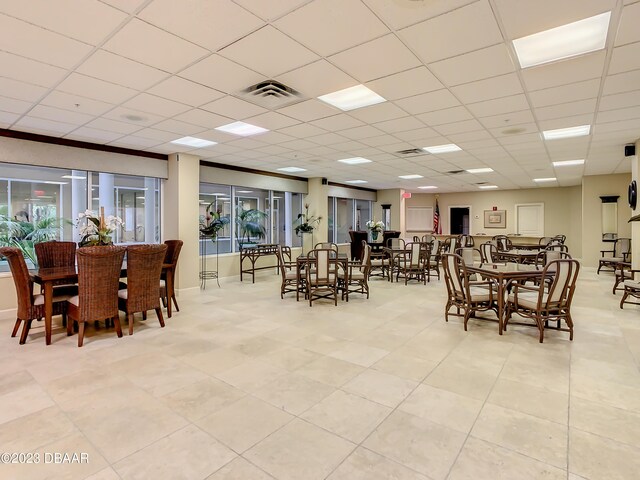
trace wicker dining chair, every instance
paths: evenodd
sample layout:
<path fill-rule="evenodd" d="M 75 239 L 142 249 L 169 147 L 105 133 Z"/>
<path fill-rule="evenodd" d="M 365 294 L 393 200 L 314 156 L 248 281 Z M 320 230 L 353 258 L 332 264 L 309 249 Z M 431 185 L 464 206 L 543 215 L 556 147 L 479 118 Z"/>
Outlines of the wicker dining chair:
<path fill-rule="evenodd" d="M 167 310 L 167 316 L 171 319 L 172 313 L 171 301 L 173 303 L 177 312 L 179 312 L 179 307 L 176 299 L 175 290 L 175 274 L 180 253 L 183 244 L 183 240 L 168 240 L 163 243 L 168 246 L 165 256 L 164 263 L 170 266 L 164 269 L 161 276 L 160 287 L 160 297 L 164 306 Z M 167 281 L 170 277 L 170 282 Z"/>
<path fill-rule="evenodd" d="M 162 311 L 160 307 L 160 289 L 159 282 L 167 248 L 165 244 L 133 245 L 127 248 L 127 288 L 118 290 L 118 308 L 127 314 L 129 335 L 133 335 L 134 313 L 138 312 L 142 313 L 144 319 L 148 310 L 155 310 L 161 327 L 165 327 Z"/>
<path fill-rule="evenodd" d="M 406 286 L 410 279 L 421 281 L 426 285 L 427 281 L 426 267 L 426 263 L 428 255 L 427 245 L 420 242 L 411 242 L 406 244 L 404 253 L 399 258 L 397 265 L 396 281 L 398 281 L 400 274 L 404 276 Z"/>
<path fill-rule="evenodd" d="M 601 250 L 601 256 L 597 271 L 597 275 L 604 268 L 614 271 L 617 263 L 622 262 L 629 262 L 631 255 L 631 238 L 618 238 L 613 244 L 613 250 Z M 611 256 L 607 256 L 606 254 L 611 254 Z"/>
<path fill-rule="evenodd" d="M 122 333 L 118 310 L 118 296 L 119 280 L 126 247 L 116 246 L 95 246 L 82 248 L 77 250 L 78 276 L 78 295 L 72 297 L 67 300 L 67 312 L 68 316 L 67 329 L 67 336 L 72 335 L 74 321 L 78 322 L 78 348 L 83 346 L 85 324 L 92 321 L 113 320 L 118 337 L 122 337 Z"/>
<path fill-rule="evenodd" d="M 426 262 L 426 266 L 427 282 L 430 282 L 430 278 L 432 270 L 437 276 L 438 280 L 440 280 L 440 271 L 439 267 L 441 260 L 441 255 L 442 243 L 438 239 L 434 237 L 432 241 L 428 243 L 428 248 L 429 250 Z"/>
<path fill-rule="evenodd" d="M 322 298 L 333 298 L 335 304 L 337 307 L 337 263 L 331 261 L 332 254 L 332 250 L 328 249 L 313 249 L 309 255 L 309 262 L 313 268 L 306 268 L 306 287 L 310 306 L 312 306 L 313 301 Z"/>
<path fill-rule="evenodd" d="M 371 266 L 371 246 L 363 240 L 362 251 L 362 260 L 356 261 L 348 262 L 346 271 L 338 271 L 338 278 L 339 284 L 342 290 L 342 298 L 349 302 L 349 293 L 357 293 L 366 294 L 366 298 L 369 299 L 369 292 L 368 279 Z"/>
<path fill-rule="evenodd" d="M 75 267 L 76 255 L 76 242 L 59 241 L 51 240 L 53 241 L 42 242 L 34 244 L 34 248 L 38 263 L 39 268 Z M 68 283 L 64 280 L 58 280 L 53 283 L 54 295 L 59 295 L 66 294 L 73 295 L 77 294 L 77 285 Z"/>
<path fill-rule="evenodd" d="M 297 263 L 287 259 L 284 247 L 279 245 L 277 251 L 278 265 L 281 275 L 281 287 L 280 291 L 282 300 L 284 298 L 284 294 L 291 292 L 296 292 L 296 299 L 299 300 L 299 296 L 300 290 L 304 282 L 299 277 L 297 269 Z"/>
<path fill-rule="evenodd" d="M 17 297 L 17 318 L 12 332 L 11 337 L 15 337 L 18 331 L 20 324 L 24 322 L 19 343 L 24 345 L 33 320 L 40 320 L 45 316 L 44 307 L 44 294 L 33 294 L 33 283 L 30 278 L 28 270 L 23 254 L 18 248 L 10 247 L 0 247 L 0 257 L 6 257 L 14 280 Z M 54 295 L 53 300 L 53 315 L 63 315 L 63 320 L 66 320 L 66 301 L 71 295 Z"/>

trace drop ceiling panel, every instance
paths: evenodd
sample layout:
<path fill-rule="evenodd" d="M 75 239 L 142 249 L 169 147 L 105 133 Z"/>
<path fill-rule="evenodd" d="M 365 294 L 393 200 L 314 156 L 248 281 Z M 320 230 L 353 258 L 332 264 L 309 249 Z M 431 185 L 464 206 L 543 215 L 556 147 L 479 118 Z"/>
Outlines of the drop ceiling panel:
<path fill-rule="evenodd" d="M 640 34 L 637 22 L 640 17 L 640 3 L 634 3 L 636 4 L 626 6 L 623 8 L 620 22 L 615 39 L 615 45 L 617 46 L 640 41 Z"/>
<path fill-rule="evenodd" d="M 238 121 L 253 116 L 259 115 L 266 112 L 266 109 L 240 99 L 231 96 L 227 96 L 204 105 L 200 108 Z"/>
<path fill-rule="evenodd" d="M 264 79 L 262 75 L 227 59 L 219 55 L 212 55 L 191 66 L 179 73 L 179 76 L 187 79 L 226 93 L 236 92 L 255 84 Z"/>
<path fill-rule="evenodd" d="M 553 87 L 601 77 L 603 73 L 605 59 L 606 55 L 602 51 L 589 54 L 575 58 L 530 68 L 523 70 L 522 75 L 526 88 L 531 91 Z"/>
<path fill-rule="evenodd" d="M 609 75 L 634 70 L 640 68 L 640 42 L 634 43 L 614 48 L 608 73 Z"/>
<path fill-rule="evenodd" d="M 324 130 L 312 125 L 305 123 L 299 123 L 299 124 L 279 129 L 279 132 L 293 137 L 300 138 L 305 138 L 325 133 Z"/>
<path fill-rule="evenodd" d="M 75 71 L 85 75 L 127 87 L 139 90 L 143 90 L 168 77 L 167 73 L 162 71 L 136 62 L 103 50 L 98 50 L 90 57 Z"/>
<path fill-rule="evenodd" d="M 375 123 L 400 118 L 406 116 L 407 112 L 390 102 L 385 102 L 379 104 L 350 111 L 350 115 L 367 123 Z"/>
<path fill-rule="evenodd" d="M 238 5 L 228 0 L 218 0 L 214 2 L 207 0 L 182 0 L 178 3 L 174 0 L 154 0 L 139 14 L 140 18 L 205 48 L 211 51 L 215 51 L 245 36 L 265 24 L 262 20 Z"/>
<path fill-rule="evenodd" d="M 502 42 L 502 36 L 489 4 L 488 0 L 482 0 L 399 31 L 399 34 L 405 41 L 420 57 L 425 63 L 429 63 L 466 53 Z M 465 24 L 464 35 L 460 32 L 457 25 Z"/>
<path fill-rule="evenodd" d="M 65 123 L 72 124 L 77 126 L 82 125 L 92 120 L 94 116 L 85 114 L 43 105 L 38 105 L 29 111 L 29 116 L 55 121 L 59 120 Z"/>
<path fill-rule="evenodd" d="M 599 107 L 600 111 L 603 111 L 640 105 L 640 90 L 635 90 L 637 91 L 623 93 L 614 95 L 607 95 L 602 97 Z M 638 86 L 640 89 L 640 84 Z"/>
<path fill-rule="evenodd" d="M 196 107 L 201 105 L 223 97 L 224 93 L 205 86 L 176 76 L 172 76 L 149 89 L 148 93 L 179 102 L 185 104 Z"/>
<path fill-rule="evenodd" d="M 409 2 L 390 2 L 387 0 L 363 0 L 365 4 L 371 8 L 376 13 L 386 22 L 396 29 L 408 26 L 417 22 L 438 16 L 476 1 L 477 0 L 432 0 L 428 2 L 416 2 L 414 5 Z"/>
<path fill-rule="evenodd" d="M 366 86 L 389 101 L 412 96 L 431 91 L 441 89 L 444 87 L 426 67 L 423 66 L 392 75 L 367 83 Z"/>
<path fill-rule="evenodd" d="M 496 128 L 501 127 L 508 128 L 515 125 L 534 122 L 534 118 L 530 109 L 515 112 L 511 112 L 506 114 L 485 117 L 478 120 L 487 128 Z"/>
<path fill-rule="evenodd" d="M 412 116 L 407 116 L 400 118 L 394 119 L 381 122 L 375 123 L 375 127 L 387 133 L 393 133 L 405 131 L 409 130 L 413 130 L 424 127 L 424 124 Z"/>
<path fill-rule="evenodd" d="M 0 50 L 22 56 L 56 66 L 69 69 L 78 64 L 93 48 L 89 45 L 8 16 L 0 14 Z"/>
<path fill-rule="evenodd" d="M 221 55 L 239 64 L 247 66 L 253 70 L 262 74 L 269 78 L 273 78 L 283 73 L 313 62 L 318 59 L 317 55 L 277 30 L 271 26 L 266 26 L 217 52 Z"/>
<path fill-rule="evenodd" d="M 346 114 L 333 115 L 333 116 L 320 119 L 310 122 L 311 124 L 328 131 L 332 131 L 339 132 L 345 129 L 351 128 L 364 125 L 364 122 Z"/>
<path fill-rule="evenodd" d="M 30 131 L 34 133 L 41 133 L 47 135 L 58 134 L 63 135 L 68 133 L 77 128 L 77 125 L 64 123 L 60 121 L 43 119 L 29 116 L 23 116 L 15 125 L 21 130 L 26 131 Z"/>
<path fill-rule="evenodd" d="M 598 96 L 600 85 L 600 79 L 594 79 L 585 81 L 531 92 L 529 96 L 534 107 L 542 107 L 569 102 L 594 98 Z"/>
<path fill-rule="evenodd" d="M 0 51 L 0 63 L 2 66 L 2 76 L 46 87 L 52 87 L 64 77 L 68 72 L 64 69 L 53 66 L 6 52 Z"/>
<path fill-rule="evenodd" d="M 4 96 L 21 100 L 32 102 L 36 101 L 48 91 L 46 88 L 20 81 L 0 77 L 0 90 Z"/>
<path fill-rule="evenodd" d="M 235 0 L 235 3 L 239 4 L 252 13 L 258 16 L 264 20 L 274 20 L 287 13 L 308 2 L 310 0 L 270 0 L 266 2 L 262 0 Z"/>
<path fill-rule="evenodd" d="M 301 121 L 306 122 L 335 115 L 337 113 L 335 108 L 329 106 L 325 103 L 315 99 L 311 99 L 292 105 L 278 109 L 278 112 Z"/>
<path fill-rule="evenodd" d="M 482 130 L 483 126 L 475 119 L 445 124 L 434 127 L 434 130 L 444 136 L 448 136 L 452 134 L 456 134 L 474 131 Z"/>
<path fill-rule="evenodd" d="M 499 44 L 491 47 L 437 62 L 429 65 L 430 70 L 447 86 L 454 86 L 487 78 L 498 76 L 512 72 L 515 70 L 507 49 L 504 44 Z"/>
<path fill-rule="evenodd" d="M 86 127 L 81 127 L 66 135 L 65 138 L 69 138 L 82 141 L 88 141 L 100 143 L 107 143 L 122 137 L 123 135 L 119 133 L 115 133 L 92 128 Z"/>
<path fill-rule="evenodd" d="M 177 120 L 210 129 L 233 122 L 233 119 L 219 115 L 200 109 L 193 109 L 175 116 L 173 117 Z"/>
<path fill-rule="evenodd" d="M 145 93 L 143 93 L 122 104 L 123 107 L 134 109 L 159 115 L 163 117 L 169 117 L 176 116 L 191 109 L 188 105 L 183 104 Z"/>
<path fill-rule="evenodd" d="M 363 83 L 376 79 L 421 66 L 421 62 L 405 46 L 395 35 L 390 34 L 379 38 L 329 57 L 329 61 Z"/>
<path fill-rule="evenodd" d="M 284 83 L 288 86 L 300 92 L 307 97 L 317 97 L 329 93 L 357 85 L 359 82 L 325 60 L 320 60 L 280 76 L 278 80 Z"/>
<path fill-rule="evenodd" d="M 476 117 L 486 117 L 509 113 L 523 110 L 529 107 L 526 97 L 522 94 L 485 101 L 467 105 L 467 107 Z"/>
<path fill-rule="evenodd" d="M 357 127 L 350 129 L 342 130 L 341 134 L 350 139 L 357 140 L 381 135 L 384 133 L 382 131 L 374 127 L 369 125 L 364 125 L 366 126 Z"/>
<path fill-rule="evenodd" d="M 119 136 L 130 134 L 134 132 L 143 128 L 143 125 L 135 125 L 119 121 L 116 121 L 104 118 L 99 118 L 89 122 L 86 126 L 88 127 L 115 133 L 122 134 Z"/>
<path fill-rule="evenodd" d="M 596 102 L 596 98 L 584 100 L 545 107 L 537 108 L 535 110 L 536 117 L 541 121 L 554 119 L 572 116 L 578 114 L 592 114 L 595 112 Z"/>
<path fill-rule="evenodd" d="M 247 123 L 271 130 L 275 130 L 295 125 L 300 123 L 299 121 L 279 113 L 269 111 L 256 116 L 251 117 L 245 120 Z"/>
<path fill-rule="evenodd" d="M 99 101 L 57 91 L 53 91 L 40 102 L 42 105 L 46 105 L 87 114 L 95 116 L 99 116 L 105 113 L 114 107 L 114 105 Z"/>
<path fill-rule="evenodd" d="M 516 74 L 512 73 L 504 75 L 474 82 L 468 84 L 452 87 L 451 90 L 463 103 L 471 103 L 519 94 L 523 92 L 521 84 Z"/>
<path fill-rule="evenodd" d="M 148 112 L 144 112 L 123 107 L 118 107 L 106 113 L 103 117 L 108 119 L 125 122 L 126 123 L 132 123 L 141 127 L 146 126 L 150 126 L 165 119 L 158 115 L 152 114 Z"/>
<path fill-rule="evenodd" d="M 63 92 L 106 102 L 118 104 L 134 96 L 138 92 L 136 90 L 95 78 L 77 73 L 72 73 L 58 85 L 57 89 Z"/>
<path fill-rule="evenodd" d="M 345 2 L 341 0 L 325 0 L 320 2 L 309 3 L 274 22 L 275 26 L 280 30 L 322 56 L 327 56 L 352 47 L 388 33 L 388 29 L 362 2 Z M 354 28 L 354 19 L 357 19 L 357 28 Z"/>
<path fill-rule="evenodd" d="M 168 119 L 170 120 L 165 120 L 154 125 L 153 126 L 154 128 L 164 130 L 175 133 L 180 134 L 180 136 L 190 136 L 195 135 L 197 132 L 201 138 L 205 138 L 200 135 L 200 132 L 202 132 L 202 127 L 172 119 Z"/>
<path fill-rule="evenodd" d="M 460 106 L 421 114 L 417 116 L 421 121 L 428 125 L 434 126 L 468 120 L 474 118 L 464 106 Z"/>
<path fill-rule="evenodd" d="M 32 102 L 27 102 L 6 97 L 0 96 L 0 111 L 19 114 L 22 114 L 28 111 L 32 106 Z"/>
<path fill-rule="evenodd" d="M 437 110 L 441 110 L 456 106 L 460 104 L 459 100 L 449 91 L 445 89 L 432 92 L 426 93 L 407 98 L 396 100 L 395 103 L 407 112 L 411 114 L 418 114 Z"/>

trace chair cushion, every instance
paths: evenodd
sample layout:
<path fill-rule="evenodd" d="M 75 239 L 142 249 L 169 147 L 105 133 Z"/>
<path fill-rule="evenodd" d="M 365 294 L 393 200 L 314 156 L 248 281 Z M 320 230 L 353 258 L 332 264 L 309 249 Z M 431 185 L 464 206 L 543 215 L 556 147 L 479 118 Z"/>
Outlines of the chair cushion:
<path fill-rule="evenodd" d="M 489 292 L 487 288 L 479 287 L 474 287 L 470 287 L 471 301 L 474 302 L 481 302 L 490 300 L 490 296 Z M 493 295 L 493 299 L 497 299 L 496 295 Z"/>
<path fill-rule="evenodd" d="M 66 301 L 73 296 L 70 294 L 58 294 L 54 291 L 53 303 L 62 302 Z M 38 294 L 33 296 L 33 305 L 35 306 L 44 305 L 44 294 Z"/>
<path fill-rule="evenodd" d="M 611 257 L 609 258 L 603 258 L 599 260 L 599 263 L 612 263 L 623 262 L 625 258 L 621 257 Z"/>
<path fill-rule="evenodd" d="M 79 296 L 77 295 L 74 296 L 69 298 L 67 301 L 68 302 L 76 306 L 80 305 L 79 304 Z"/>
<path fill-rule="evenodd" d="M 365 278 L 364 273 L 356 270 L 352 272 L 350 276 L 350 280 L 360 281 L 364 281 Z M 345 273 L 341 271 L 341 272 L 338 273 L 338 277 L 341 279 L 345 279 Z"/>
<path fill-rule="evenodd" d="M 371 259 L 371 266 L 379 267 L 382 266 L 386 266 L 388 263 L 389 262 L 384 259 Z"/>
<path fill-rule="evenodd" d="M 640 281 L 629 280 L 625 280 L 624 283 L 624 287 L 626 288 L 635 289 L 639 289 L 640 291 Z"/>
<path fill-rule="evenodd" d="M 118 297 L 125 300 L 128 298 L 128 290 L 126 289 L 122 289 L 118 291 Z"/>
<path fill-rule="evenodd" d="M 536 292 L 525 291 L 518 293 L 518 305 L 528 309 L 537 309 L 538 293 Z M 508 301 L 515 304 L 515 296 L 512 292 L 508 297 Z M 544 292 L 542 301 L 543 305 L 546 301 L 548 295 Z"/>
<path fill-rule="evenodd" d="M 298 277 L 296 272 L 286 272 L 285 280 L 296 280 Z"/>

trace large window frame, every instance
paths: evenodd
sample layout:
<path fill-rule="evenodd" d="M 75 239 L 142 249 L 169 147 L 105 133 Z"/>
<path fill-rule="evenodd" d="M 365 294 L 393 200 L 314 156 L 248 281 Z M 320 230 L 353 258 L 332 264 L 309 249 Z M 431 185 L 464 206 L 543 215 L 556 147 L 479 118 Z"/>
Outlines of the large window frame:
<path fill-rule="evenodd" d="M 348 230 L 366 230 L 366 222 L 372 219 L 373 205 L 373 201 L 351 198 L 328 196 L 328 219 L 327 223 L 328 235 L 328 241 L 338 244 L 343 244 L 351 242 L 348 236 Z M 346 207 L 346 215 L 342 212 L 338 211 L 340 207 Z"/>

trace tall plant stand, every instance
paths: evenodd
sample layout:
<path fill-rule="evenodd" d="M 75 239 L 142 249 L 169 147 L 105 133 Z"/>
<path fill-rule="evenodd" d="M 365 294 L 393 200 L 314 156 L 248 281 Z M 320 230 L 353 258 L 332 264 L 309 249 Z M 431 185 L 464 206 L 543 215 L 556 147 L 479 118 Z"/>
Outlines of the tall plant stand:
<path fill-rule="evenodd" d="M 218 287 L 220 287 L 219 278 L 219 255 L 217 238 L 213 243 L 215 244 L 216 264 L 216 270 L 208 270 L 207 266 L 206 241 L 212 239 L 209 237 L 200 235 L 200 240 L 206 240 L 204 242 L 200 241 L 200 268 L 199 277 L 201 282 L 200 286 L 202 290 L 206 289 L 206 284 L 207 280 L 216 280 Z"/>

